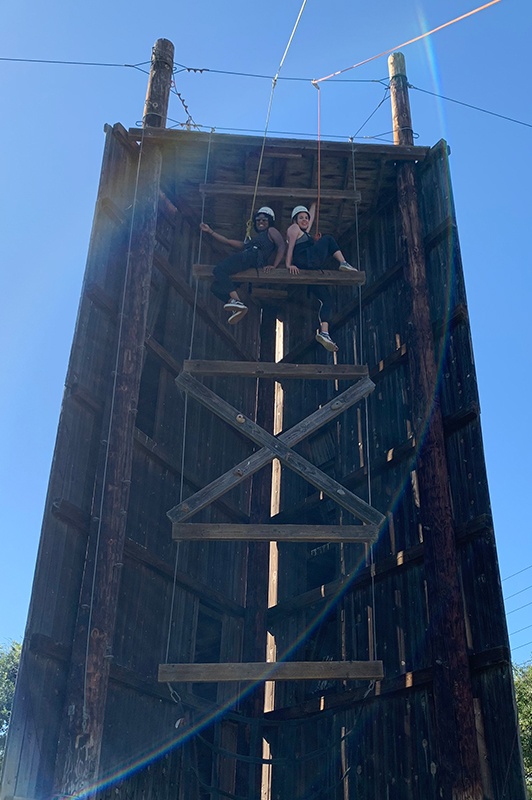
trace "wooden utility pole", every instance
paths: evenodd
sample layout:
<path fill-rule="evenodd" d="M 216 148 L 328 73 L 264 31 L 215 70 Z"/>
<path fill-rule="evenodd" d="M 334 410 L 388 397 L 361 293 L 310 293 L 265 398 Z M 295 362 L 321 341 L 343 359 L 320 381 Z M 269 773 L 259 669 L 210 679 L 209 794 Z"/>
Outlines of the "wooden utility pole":
<path fill-rule="evenodd" d="M 143 116 L 143 127 L 151 127 L 162 128 L 166 127 L 169 97 L 172 81 L 174 61 L 174 45 L 168 39 L 158 39 L 153 46 L 150 72 Z"/>
<path fill-rule="evenodd" d="M 413 421 L 417 449 L 416 468 L 420 498 L 420 518 L 423 532 L 425 573 L 430 617 L 429 628 L 432 656 L 434 710 L 439 762 L 436 780 L 443 800 L 482 800 L 483 796 L 464 619 L 464 610 L 458 575 L 458 561 L 445 448 L 443 423 L 438 394 L 437 377 L 426 275 L 426 269 L 414 164 L 404 161 L 399 164 L 397 173 L 398 201 L 407 256 L 405 278 L 411 294 L 408 347 Z M 404 56 L 395 52 L 388 60 L 394 127 L 394 143 L 412 146 L 413 141 Z"/>
<path fill-rule="evenodd" d="M 100 758 L 108 694 L 110 664 L 113 658 L 113 644 L 122 567 L 132 471 L 133 444 L 142 368 L 159 198 L 162 157 L 159 148 L 152 142 L 143 141 L 138 152 L 137 183 L 132 189 L 134 202 L 131 214 L 129 243 L 124 271 L 124 282 L 115 329 L 116 344 L 109 401 L 102 425 L 102 451 L 96 476 L 92 516 L 76 627 L 55 771 L 55 790 L 58 795 L 74 795 L 94 786 L 100 777 Z M 173 45 L 161 39 L 155 46 L 147 102 L 158 109 L 156 126 L 165 121 L 172 69 L 165 70 L 166 86 L 162 86 L 160 60 L 155 56 L 162 40 L 167 56 Z"/>

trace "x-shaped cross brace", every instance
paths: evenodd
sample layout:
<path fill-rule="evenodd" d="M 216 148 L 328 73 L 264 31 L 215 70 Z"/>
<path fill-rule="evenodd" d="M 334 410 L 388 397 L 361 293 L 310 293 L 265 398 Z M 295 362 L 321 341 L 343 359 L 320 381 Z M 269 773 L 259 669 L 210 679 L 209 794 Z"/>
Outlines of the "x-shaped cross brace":
<path fill-rule="evenodd" d="M 183 372 L 174 380 L 177 386 L 263 448 L 169 511 L 167 515 L 173 523 L 186 520 L 260 469 L 276 457 L 284 464 L 365 523 L 381 526 L 385 519 L 382 514 L 294 451 L 291 448 L 374 390 L 374 383 L 368 377 L 350 387 L 333 400 L 307 417 L 292 428 L 276 437 L 270 434 L 199 382 L 191 375 Z"/>

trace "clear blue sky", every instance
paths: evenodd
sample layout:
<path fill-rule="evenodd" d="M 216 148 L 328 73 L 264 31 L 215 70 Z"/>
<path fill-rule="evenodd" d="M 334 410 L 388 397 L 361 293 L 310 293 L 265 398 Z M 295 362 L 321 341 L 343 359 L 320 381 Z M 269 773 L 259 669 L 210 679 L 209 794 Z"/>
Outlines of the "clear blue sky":
<path fill-rule="evenodd" d="M 142 117 L 147 78 L 140 69 L 0 61 L 3 113 L 0 154 L 2 182 L 1 299 L 0 329 L 3 352 L 0 422 L 2 427 L 0 529 L 1 533 L 0 644 L 23 636 L 48 478 L 91 227 L 103 147 L 103 124 L 119 122 L 133 127 Z M 527 661 L 532 648 L 532 552 L 529 510 L 525 498 L 530 496 L 532 438 L 530 418 L 532 277 L 529 252 L 532 173 L 532 117 L 527 57 L 532 18 L 531 0 L 502 0 L 496 5 L 404 49 L 410 84 L 527 123 L 527 127 L 412 90 L 411 104 L 417 144 L 432 145 L 444 136 L 452 147 L 451 166 L 481 402 L 483 432 L 498 550 L 515 662 Z M 162 36 L 174 42 L 177 62 L 185 66 L 274 76 L 301 6 L 301 0 L 280 0 L 245 4 L 243 0 L 141 3 L 136 0 L 93 0 L 89 3 L 20 1 L 2 6 L 1 58 L 139 64 L 147 71 L 154 41 Z M 316 134 L 317 94 L 310 81 L 380 53 L 477 7 L 474 0 L 375 0 L 371 3 L 348 0 L 308 1 L 280 76 L 309 78 L 308 82 L 279 81 L 273 102 L 269 131 Z M 175 82 L 194 122 L 207 128 L 264 130 L 272 81 L 226 75 L 178 73 Z M 322 134 L 346 139 L 355 134 L 384 97 L 381 84 L 350 81 L 387 79 L 387 60 L 382 58 L 341 76 L 350 83 L 322 83 Z M 391 128 L 388 100 L 362 130 L 360 136 L 387 135 Z M 178 96 L 170 96 L 169 125 L 186 122 L 187 115 Z"/>

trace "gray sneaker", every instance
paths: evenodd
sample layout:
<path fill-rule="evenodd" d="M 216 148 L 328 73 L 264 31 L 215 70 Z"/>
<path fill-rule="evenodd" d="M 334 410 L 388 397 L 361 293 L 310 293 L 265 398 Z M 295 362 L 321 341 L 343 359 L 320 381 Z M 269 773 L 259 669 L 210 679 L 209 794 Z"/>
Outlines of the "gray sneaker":
<path fill-rule="evenodd" d="M 339 266 L 339 270 L 344 271 L 348 271 L 352 272 L 359 271 L 358 268 L 351 265 L 347 262 L 343 261 L 345 262 L 341 262 Z"/>
<path fill-rule="evenodd" d="M 326 350 L 333 352 L 338 351 L 338 346 L 333 341 L 330 336 L 328 332 L 318 331 L 315 337 L 316 341 L 320 343 Z"/>
<path fill-rule="evenodd" d="M 224 309 L 232 312 L 228 319 L 229 324 L 233 325 L 240 321 L 248 312 L 248 307 L 243 303 L 239 300 L 233 299 L 229 299 L 231 300 L 224 304 Z"/>

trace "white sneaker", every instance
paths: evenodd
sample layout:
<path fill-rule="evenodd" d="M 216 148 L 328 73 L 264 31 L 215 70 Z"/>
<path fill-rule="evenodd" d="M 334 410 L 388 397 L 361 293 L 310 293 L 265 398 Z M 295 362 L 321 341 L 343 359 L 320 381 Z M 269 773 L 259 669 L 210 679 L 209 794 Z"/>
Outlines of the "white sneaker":
<path fill-rule="evenodd" d="M 228 320 L 229 324 L 233 325 L 240 321 L 248 312 L 248 307 L 243 303 L 239 300 L 234 299 L 230 299 L 227 303 L 224 304 L 224 309 L 232 312 Z"/>
<path fill-rule="evenodd" d="M 359 271 L 358 268 L 351 265 L 347 262 L 343 261 L 345 262 L 341 262 L 339 266 L 339 270 L 344 271 L 350 271 L 354 272 L 355 271 Z"/>
<path fill-rule="evenodd" d="M 315 337 L 316 341 L 320 343 L 326 350 L 333 352 L 338 351 L 338 347 L 331 338 L 328 332 L 318 331 Z"/>

